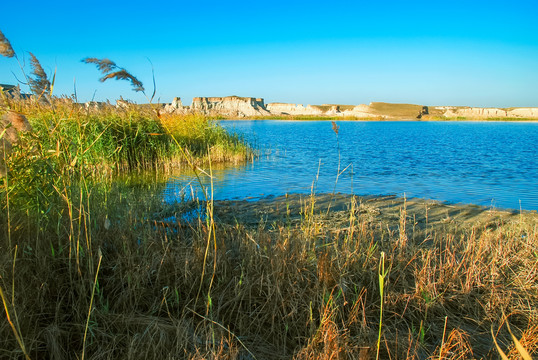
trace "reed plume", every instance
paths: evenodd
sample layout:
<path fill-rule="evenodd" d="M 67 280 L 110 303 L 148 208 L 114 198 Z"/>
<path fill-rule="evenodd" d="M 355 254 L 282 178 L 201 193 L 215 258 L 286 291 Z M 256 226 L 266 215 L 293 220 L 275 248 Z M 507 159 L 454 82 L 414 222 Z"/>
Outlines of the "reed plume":
<path fill-rule="evenodd" d="M 37 95 L 50 94 L 51 84 L 46 74 L 39 61 L 34 54 L 30 52 L 31 62 L 31 66 L 33 70 L 32 74 L 34 77 L 28 79 L 30 88 L 33 93 Z"/>
<path fill-rule="evenodd" d="M 15 56 L 15 53 L 9 41 L 4 35 L 1 30 L 0 32 L 0 55 L 7 57 L 11 57 L 10 58 Z"/>
<path fill-rule="evenodd" d="M 339 127 L 334 120 L 333 122 L 332 120 L 332 129 L 335 133 L 337 136 L 339 132 Z"/>
<path fill-rule="evenodd" d="M 137 79 L 136 77 L 131 74 L 124 68 L 120 67 L 114 62 L 109 59 L 86 58 L 81 61 L 87 64 L 95 64 L 99 70 L 104 75 L 98 81 L 103 82 L 109 79 L 124 80 L 130 81 L 134 91 L 139 92 L 144 92 L 145 90 L 142 82 Z"/>

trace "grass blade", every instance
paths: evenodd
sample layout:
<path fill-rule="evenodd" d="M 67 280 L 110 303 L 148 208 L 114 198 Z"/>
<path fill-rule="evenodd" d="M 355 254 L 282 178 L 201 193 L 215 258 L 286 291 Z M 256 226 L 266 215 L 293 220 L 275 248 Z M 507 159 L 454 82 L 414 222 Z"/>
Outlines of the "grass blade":
<path fill-rule="evenodd" d="M 532 360 L 532 358 L 528 352 L 522 345 L 518 339 L 515 336 L 511 330 L 508 320 L 506 323 L 509 332 L 515 345 L 516 349 L 522 357 L 525 360 Z"/>
<path fill-rule="evenodd" d="M 503 351 L 498 344 L 495 336 L 493 330 L 493 328 L 491 328 L 491 334 L 496 347 L 498 352 L 500 356 L 503 360 L 508 360 L 508 358 L 506 354 Z"/>

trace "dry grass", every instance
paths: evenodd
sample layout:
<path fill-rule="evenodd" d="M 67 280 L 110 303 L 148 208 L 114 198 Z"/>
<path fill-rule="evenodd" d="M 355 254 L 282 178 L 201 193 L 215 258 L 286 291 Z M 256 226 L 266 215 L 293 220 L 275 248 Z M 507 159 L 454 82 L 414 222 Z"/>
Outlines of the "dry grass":
<path fill-rule="evenodd" d="M 537 353 L 538 293 L 538 220 L 536 214 L 492 214 L 482 209 L 458 209 L 383 198 L 373 205 L 368 199 L 346 199 L 334 204 L 338 196 L 286 197 L 270 204 L 215 203 L 210 199 L 166 206 L 152 192 L 161 193 L 165 185 L 155 164 L 166 164 L 178 153 L 192 165 L 194 158 L 215 157 L 220 147 L 240 148 L 240 138 L 229 138 L 204 117 L 162 117 L 150 110 L 134 106 L 118 109 L 108 105 L 99 110 L 85 108 L 68 99 L 52 98 L 49 104 L 3 99 L 3 107 L 27 116 L 35 132 L 23 136 L 5 161 L 10 170 L 0 181 L 0 291 L 4 321 L 0 321 L 0 359 L 66 359 L 373 359 L 375 352 L 383 359 L 453 359 L 497 357 L 490 329 L 499 329 L 495 338 L 512 359 L 519 355 L 504 324 L 506 314 L 515 335 L 531 354 Z M 104 170 L 141 170 L 153 167 L 152 188 L 114 181 Z M 140 91 L 135 78 L 109 60 L 88 59 L 108 78 L 127 79 Z M 414 105 L 376 105 L 381 113 L 409 111 L 415 115 L 421 110 Z M 0 32 L 0 51 L 8 57 L 10 45 Z"/>
<path fill-rule="evenodd" d="M 385 252 L 387 269 L 380 358 L 404 359 L 496 357 L 489 328 L 501 328 L 503 311 L 510 315 L 511 326 L 531 353 L 536 351 L 537 293 L 537 220 L 535 215 L 502 217 L 459 227 L 459 223 L 439 223 L 431 216 L 427 226 L 422 214 L 413 214 L 411 205 L 392 222 L 382 215 L 385 210 L 360 204 L 347 210 L 335 205 L 328 215 L 322 199 L 307 198 L 291 205 L 288 217 L 284 198 L 270 221 L 251 219 L 245 226 L 238 215 L 246 211 L 236 203 L 235 222 L 220 214 L 223 204 L 216 203 L 214 213 L 217 223 L 213 226 L 202 218 L 187 222 L 180 217 L 185 210 L 182 204 L 168 209 L 178 220 L 147 219 L 161 204 L 136 201 L 124 192 L 93 190 L 91 197 L 70 199 L 72 215 L 61 218 L 53 233 L 12 226 L 11 239 L 20 249 L 15 265 L 12 250 L 2 242 L 1 285 L 17 315 L 21 337 L 31 358 L 72 358 L 82 353 L 84 332 L 100 251 L 103 256 L 95 290 L 85 350 L 88 358 L 137 358 L 322 359 L 371 359 L 376 350 L 380 304 L 378 274 L 381 252 Z M 23 354 L 7 322 L 0 327 L 0 357 L 17 358 Z M 505 350 L 511 343 L 507 333 L 496 334 Z M 215 244 L 208 242 L 210 231 L 215 231 Z M 412 231 L 411 219 L 422 227 Z M 108 216 L 112 220 L 108 230 L 104 225 Z"/>

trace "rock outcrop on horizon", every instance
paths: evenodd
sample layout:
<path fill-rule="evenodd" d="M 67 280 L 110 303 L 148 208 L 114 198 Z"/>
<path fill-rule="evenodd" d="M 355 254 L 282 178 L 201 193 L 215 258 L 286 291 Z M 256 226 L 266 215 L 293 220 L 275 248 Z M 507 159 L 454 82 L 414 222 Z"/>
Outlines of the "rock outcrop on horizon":
<path fill-rule="evenodd" d="M 164 111 L 170 113 L 177 113 L 182 114 L 191 112 L 214 116 L 237 117 L 242 118 L 246 117 L 269 116 L 272 114 L 266 109 L 263 99 L 259 98 L 231 96 L 225 97 L 194 97 L 191 106 L 184 106 L 179 97 L 174 98 L 172 103 L 164 107 Z"/>
<path fill-rule="evenodd" d="M 269 112 L 274 115 L 319 115 L 324 115 L 323 111 L 318 108 L 308 105 L 306 107 L 301 104 L 276 103 L 268 103 L 266 107 Z"/>
<path fill-rule="evenodd" d="M 461 107 L 445 107 L 435 107 L 444 110 L 443 116 L 449 118 L 459 117 L 483 119 L 494 118 L 538 118 L 538 108 L 511 108 L 507 109 L 491 108 L 462 107 Z"/>
<path fill-rule="evenodd" d="M 248 118 L 278 116 L 292 116 L 335 117 L 365 119 L 422 119 L 428 116 L 444 118 L 460 118 L 477 119 L 500 118 L 538 118 L 538 108 L 511 108 L 507 109 L 445 106 L 428 107 L 423 105 L 409 104 L 395 104 L 379 102 L 374 102 L 367 105 L 363 104 L 357 105 L 337 105 L 333 104 L 311 105 L 284 103 L 271 103 L 265 104 L 262 98 L 229 96 L 225 97 L 194 97 L 191 106 L 183 105 L 180 97 L 174 98 L 173 102 L 164 106 L 163 111 L 167 113 L 183 114 L 192 113 L 199 113 L 211 116 L 220 116 L 230 118 Z"/>

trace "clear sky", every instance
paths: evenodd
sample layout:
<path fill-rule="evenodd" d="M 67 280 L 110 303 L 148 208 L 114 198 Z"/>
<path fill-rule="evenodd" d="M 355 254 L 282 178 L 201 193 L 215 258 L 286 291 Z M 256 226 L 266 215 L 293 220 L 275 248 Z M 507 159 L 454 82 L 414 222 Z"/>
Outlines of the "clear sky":
<path fill-rule="evenodd" d="M 267 1 L 128 1 L 26 1 L 2 1 L 0 29 L 9 40 L 20 58 L 28 60 L 27 51 L 33 52 L 48 73 L 57 72 L 55 94 L 72 95 L 75 83 L 79 101 L 125 98 L 145 103 L 142 94 L 132 92 L 128 82 L 110 80 L 103 84 L 97 82 L 100 75 L 95 66 L 81 63 L 84 57 L 109 58 L 135 75 L 143 82 L 149 94 L 153 91 L 151 69 L 153 63 L 157 88 L 156 99 L 169 103 L 177 95 L 188 105 L 194 96 L 223 96 L 232 95 L 262 97 L 268 102 L 360 104 L 373 101 L 402 102 L 428 105 L 509 106 L 538 106 L 538 1 L 455 0 L 447 1 Z M 0 83 L 12 84 L 22 77 L 17 61 L 0 56 Z"/>

